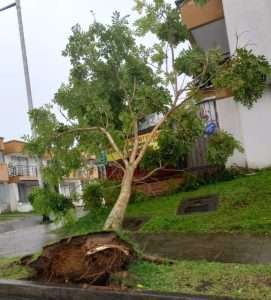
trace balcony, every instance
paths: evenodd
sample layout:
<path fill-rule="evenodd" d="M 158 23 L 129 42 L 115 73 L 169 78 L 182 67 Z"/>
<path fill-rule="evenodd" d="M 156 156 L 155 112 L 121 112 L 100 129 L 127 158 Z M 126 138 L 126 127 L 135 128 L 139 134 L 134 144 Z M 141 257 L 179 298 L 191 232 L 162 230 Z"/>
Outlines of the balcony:
<path fill-rule="evenodd" d="M 228 98 L 233 97 L 233 94 L 231 90 L 229 89 L 224 88 L 222 89 L 216 89 L 212 87 L 204 89 L 201 89 L 201 92 L 203 100 L 216 99 L 216 100 Z"/>
<path fill-rule="evenodd" d="M 21 141 L 14 140 L 10 140 L 12 141 L 6 142 L 4 144 L 4 153 L 6 154 L 23 153 L 25 145 L 25 143 Z"/>
<path fill-rule="evenodd" d="M 8 173 L 10 177 L 10 181 L 14 182 L 23 181 L 29 181 L 38 180 L 38 172 L 37 167 L 33 165 L 34 166 L 28 165 L 29 166 L 23 165 L 9 165 L 8 169 Z"/>
<path fill-rule="evenodd" d="M 205 6 L 201 6 L 196 5 L 193 0 L 188 1 L 184 2 L 180 9 L 182 18 L 184 23 L 186 24 L 190 31 L 190 40 L 192 45 L 196 45 L 206 51 L 210 49 L 220 49 L 225 56 L 228 57 L 230 53 L 229 44 L 227 35 L 227 31 L 225 22 L 223 9 L 222 0 L 209 0 Z"/>
<path fill-rule="evenodd" d="M 0 183 L 3 183 L 8 182 L 9 178 L 8 173 L 8 168 L 6 164 L 2 163 L 0 163 Z"/>
<path fill-rule="evenodd" d="M 224 14 L 222 0 L 210 0 L 203 6 L 196 5 L 193 0 L 189 0 L 184 2 L 180 9 L 181 14 L 183 22 L 185 23 L 189 30 L 191 30 L 224 18 Z"/>

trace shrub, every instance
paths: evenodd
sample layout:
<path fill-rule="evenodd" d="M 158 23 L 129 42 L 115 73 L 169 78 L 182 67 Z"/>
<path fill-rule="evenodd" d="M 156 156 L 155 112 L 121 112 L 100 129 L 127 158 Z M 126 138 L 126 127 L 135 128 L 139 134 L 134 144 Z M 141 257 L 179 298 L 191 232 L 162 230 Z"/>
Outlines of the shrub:
<path fill-rule="evenodd" d="M 224 166 L 229 158 L 230 157 L 232 156 L 235 150 L 242 152 L 244 151 L 239 141 L 238 141 L 230 134 L 226 132 L 221 130 L 216 133 L 210 137 L 208 144 L 208 149 L 207 158 L 209 163 L 213 165 L 222 166 Z"/>
<path fill-rule="evenodd" d="M 120 183 L 115 181 L 103 180 L 105 181 L 92 181 L 86 185 L 83 191 L 83 198 L 86 209 L 95 208 L 100 208 L 104 206 L 108 207 L 112 207 L 115 203 L 119 195 L 120 191 Z M 133 203 L 137 202 L 141 202 L 147 199 L 145 193 L 133 191 L 131 197 L 130 202 Z"/>
<path fill-rule="evenodd" d="M 211 171 L 208 169 L 200 174 L 196 175 L 190 172 L 186 172 L 184 175 L 184 182 L 181 186 L 179 190 L 180 191 L 185 191 L 183 192 L 192 191 L 199 189 L 201 186 L 211 184 L 225 181 L 229 181 L 245 175 L 246 173 L 247 175 L 247 170 L 243 169 L 233 168 L 228 169 L 224 168 L 217 168 L 216 170 Z"/>
<path fill-rule="evenodd" d="M 181 186 L 181 188 L 180 190 L 185 192 L 197 190 L 200 186 L 204 184 L 204 182 L 197 176 L 191 173 L 188 172 L 184 174 L 184 181 Z"/>
<path fill-rule="evenodd" d="M 145 200 L 149 198 L 142 192 L 140 192 L 134 191 L 131 196 L 130 202 L 133 203 L 137 203 L 145 201 Z"/>
<path fill-rule="evenodd" d="M 103 194 L 106 205 L 107 206 L 112 207 L 115 203 L 119 195 L 120 191 L 120 184 L 119 182 L 106 180 L 102 182 Z"/>
<path fill-rule="evenodd" d="M 52 191 L 48 188 L 34 188 L 29 196 L 29 200 L 33 207 L 34 211 L 43 216 L 48 217 L 53 216 L 55 220 L 60 220 L 68 216 L 68 222 L 70 222 L 72 218 L 72 211 L 73 205 L 71 199 L 67 198 L 63 195 L 56 192 Z"/>
<path fill-rule="evenodd" d="M 85 205 L 86 209 L 95 208 L 99 208 L 105 206 L 109 207 L 113 206 L 116 201 L 120 191 L 120 187 L 118 183 L 111 181 L 105 180 L 107 181 L 96 181 L 88 183 L 85 187 L 83 191 L 83 198 Z"/>
<path fill-rule="evenodd" d="M 103 194 L 102 190 L 102 186 L 100 182 L 94 181 L 96 182 L 91 182 L 84 187 L 83 194 L 83 200 L 86 208 L 88 209 L 93 208 L 97 208 L 102 206 Z"/>

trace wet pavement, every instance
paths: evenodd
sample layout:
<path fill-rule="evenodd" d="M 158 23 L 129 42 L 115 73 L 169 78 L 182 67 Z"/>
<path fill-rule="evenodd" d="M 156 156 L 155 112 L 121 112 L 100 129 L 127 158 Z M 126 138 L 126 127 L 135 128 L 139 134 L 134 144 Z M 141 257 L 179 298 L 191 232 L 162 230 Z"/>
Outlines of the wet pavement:
<path fill-rule="evenodd" d="M 13 257 L 22 256 L 35 253 L 41 250 L 44 245 L 51 243 L 57 240 L 57 235 L 51 232 L 50 231 L 50 226 L 41 224 L 41 218 L 34 216 L 30 216 L 25 218 L 16 220 L 1 222 L 0 225 L 0 257 Z"/>
<path fill-rule="evenodd" d="M 271 236 L 244 234 L 230 234 L 226 233 L 208 234 L 187 234 L 166 232 L 157 234 L 155 233 L 141 233 L 135 232 L 130 235 L 138 244 L 142 251 L 148 254 L 180 260 L 202 260 L 231 263 L 262 264 L 271 264 Z M 61 238 L 52 231 L 52 225 L 41 225 L 41 217 L 29 216 L 25 218 L 0 223 L 0 257 L 17 257 L 35 253 L 41 250 L 43 246 L 55 242 Z"/>
<path fill-rule="evenodd" d="M 212 262 L 234 263 L 255 264 L 271 264 L 271 236 L 247 234 L 234 234 L 224 233 L 202 234 L 189 234 L 165 232 L 160 234 L 152 233 L 134 233 L 132 236 L 134 240 L 138 243 L 140 249 L 146 253 L 152 255 L 157 255 L 162 257 L 166 257 L 170 259 L 185 260 L 206 260 Z"/>

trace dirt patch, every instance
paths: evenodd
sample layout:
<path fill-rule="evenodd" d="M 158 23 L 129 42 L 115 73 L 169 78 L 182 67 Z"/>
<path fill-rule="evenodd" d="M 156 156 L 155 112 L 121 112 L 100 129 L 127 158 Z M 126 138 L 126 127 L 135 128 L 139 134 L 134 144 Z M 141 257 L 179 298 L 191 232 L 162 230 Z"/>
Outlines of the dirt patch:
<path fill-rule="evenodd" d="M 207 196 L 194 198 L 189 198 L 182 201 L 177 210 L 177 215 L 189 214 L 196 213 L 202 213 L 207 212 L 214 211 L 218 208 L 219 200 L 218 195 L 211 195 Z"/>
<path fill-rule="evenodd" d="M 59 242 L 44 248 L 40 257 L 28 265 L 35 271 L 34 280 L 43 281 L 54 283 L 84 283 L 94 285 L 107 285 L 112 274 L 126 270 L 130 262 L 134 259 L 136 255 L 132 248 L 129 244 L 122 240 L 114 232 L 105 232 L 103 233 L 92 234 L 65 239 Z"/>
<path fill-rule="evenodd" d="M 148 217 L 128 217 L 126 218 L 125 218 L 123 223 L 123 227 L 125 230 L 134 231 L 138 231 L 144 224 L 150 220 L 150 218 Z"/>

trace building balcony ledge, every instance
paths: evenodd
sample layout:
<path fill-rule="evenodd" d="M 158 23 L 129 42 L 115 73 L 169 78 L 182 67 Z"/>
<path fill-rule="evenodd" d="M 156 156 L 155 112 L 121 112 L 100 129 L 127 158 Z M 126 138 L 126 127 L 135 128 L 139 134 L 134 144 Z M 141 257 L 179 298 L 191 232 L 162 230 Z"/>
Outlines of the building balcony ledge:
<path fill-rule="evenodd" d="M 180 10 L 181 16 L 184 23 L 188 28 L 190 30 L 200 27 L 207 24 L 224 18 L 224 14 L 222 0 L 210 0 L 203 6 L 196 5 L 193 0 L 187 0 L 181 5 Z"/>
<path fill-rule="evenodd" d="M 34 181 L 38 180 L 38 171 L 36 166 L 32 166 L 16 165 L 11 165 L 8 167 L 9 181 L 11 183 L 23 181 Z"/>
<path fill-rule="evenodd" d="M 8 166 L 6 164 L 2 163 L 0 163 L 0 183 L 7 183 L 9 179 L 8 172 Z"/>
<path fill-rule="evenodd" d="M 209 88 L 201 89 L 202 99 L 203 102 L 208 100 L 213 99 L 217 100 L 222 99 L 233 97 L 233 94 L 231 90 L 229 89 L 223 88 L 219 89 L 213 88 L 215 87 L 211 87 Z"/>

